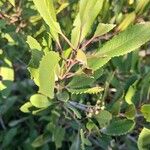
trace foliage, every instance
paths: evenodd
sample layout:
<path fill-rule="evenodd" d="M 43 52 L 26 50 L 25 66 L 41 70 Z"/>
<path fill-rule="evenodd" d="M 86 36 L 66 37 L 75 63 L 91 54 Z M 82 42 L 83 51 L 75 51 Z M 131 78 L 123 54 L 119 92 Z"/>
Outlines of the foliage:
<path fill-rule="evenodd" d="M 150 24 L 149 20 L 150 0 L 124 0 L 120 1 L 116 0 L 59 0 L 8 0 L 1 0 L 0 5 L 0 104 L 0 147 L 3 149 L 21 149 L 30 150 L 38 149 L 42 150 L 53 149 L 87 150 L 104 149 L 132 149 L 149 150 L 150 146 L 150 123 L 150 106 L 149 102 L 150 98 L 150 65 L 149 58 Z"/>

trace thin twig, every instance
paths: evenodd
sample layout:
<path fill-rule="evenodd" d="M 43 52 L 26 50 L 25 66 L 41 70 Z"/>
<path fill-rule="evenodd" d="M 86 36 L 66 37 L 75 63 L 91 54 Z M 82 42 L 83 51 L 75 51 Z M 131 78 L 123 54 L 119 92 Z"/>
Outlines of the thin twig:
<path fill-rule="evenodd" d="M 127 138 L 132 141 L 132 142 L 137 143 L 136 139 L 130 135 L 127 135 Z"/>
<path fill-rule="evenodd" d="M 90 109 L 88 108 L 94 108 L 94 106 L 81 104 L 73 101 L 68 101 L 68 102 L 70 105 L 75 107 L 81 110 L 88 112 L 90 112 Z"/>
<path fill-rule="evenodd" d="M 113 36 L 117 34 L 116 32 L 112 34 L 106 34 L 102 36 L 97 37 L 93 36 L 92 38 L 85 42 L 85 45 L 84 43 L 81 49 L 83 49 L 89 45 L 91 43 L 97 42 L 101 40 L 107 40 L 111 38 Z"/>
<path fill-rule="evenodd" d="M 89 45 L 95 38 L 94 36 L 86 42 L 82 47 L 81 49 L 83 49 Z"/>
<path fill-rule="evenodd" d="M 65 78 L 74 65 L 78 63 L 79 62 L 75 61 L 74 62 L 70 64 L 62 78 L 63 80 Z"/>
<path fill-rule="evenodd" d="M 56 41 L 58 46 L 60 50 L 59 53 L 61 54 L 63 50 L 60 44 L 59 40 L 57 41 Z"/>
<path fill-rule="evenodd" d="M 68 79 L 76 75 L 75 73 L 71 73 L 71 72 L 65 75 L 67 76 L 64 78 Z"/>
<path fill-rule="evenodd" d="M 62 33 L 61 34 L 64 39 L 69 45 L 73 50 L 75 50 L 74 46 L 72 44 L 66 36 Z"/>

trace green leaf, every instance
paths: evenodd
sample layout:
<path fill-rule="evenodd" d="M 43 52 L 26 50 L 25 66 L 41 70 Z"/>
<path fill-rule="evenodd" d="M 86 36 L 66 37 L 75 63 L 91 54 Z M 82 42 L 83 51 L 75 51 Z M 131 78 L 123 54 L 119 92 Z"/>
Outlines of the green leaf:
<path fill-rule="evenodd" d="M 32 143 L 32 146 L 35 147 L 39 147 L 45 143 L 43 139 L 43 135 L 38 136 Z"/>
<path fill-rule="evenodd" d="M 137 144 L 138 142 L 138 146 L 139 150 L 149 150 L 150 148 L 150 130 L 146 128 L 143 128 L 139 136 L 138 140 Z"/>
<path fill-rule="evenodd" d="M 54 92 L 55 80 L 55 70 L 57 66 L 60 59 L 59 56 L 59 54 L 55 52 L 51 51 L 49 52 L 47 52 L 46 55 L 44 55 L 40 63 L 39 70 L 39 93 L 41 93 L 46 96 L 51 98 L 51 100 L 54 96 Z"/>
<path fill-rule="evenodd" d="M 117 116 L 120 112 L 121 107 L 121 103 L 123 103 L 119 100 L 121 99 L 118 100 L 112 104 L 111 111 L 112 114 Z"/>
<path fill-rule="evenodd" d="M 104 72 L 102 68 L 99 69 L 95 71 L 93 77 L 94 75 L 94 81 L 95 81 L 100 78 L 103 74 L 103 72 Z"/>
<path fill-rule="evenodd" d="M 135 8 L 136 13 L 141 14 L 146 6 L 150 1 L 150 0 L 141 0 L 137 1 L 137 3 L 136 10 Z"/>
<path fill-rule="evenodd" d="M 13 81 L 14 79 L 14 72 L 12 68 L 4 67 L 0 67 L 0 76 L 2 77 L 2 81 L 1 81 L 0 80 L 0 84 L 1 86 L 0 87 L 3 87 L 2 86 L 2 83 L 4 85 L 3 83 L 1 82 L 3 81 Z M 5 88 L 6 87 L 4 86 L 4 88 L 1 88 L 0 88 L 1 91 L 2 90 Z"/>
<path fill-rule="evenodd" d="M 103 71 L 104 70 L 100 69 L 96 71 L 91 75 L 88 75 L 84 73 L 80 73 L 74 76 L 73 76 L 72 80 L 68 83 L 67 87 L 71 89 L 76 89 L 76 88 L 78 89 L 83 88 L 87 88 L 89 87 L 102 75 Z"/>
<path fill-rule="evenodd" d="M 31 54 L 32 52 L 31 57 L 29 64 L 28 63 L 29 69 L 33 69 L 31 68 L 36 69 L 40 66 L 39 65 L 40 61 L 43 55 L 43 52 L 35 49 L 32 49 Z"/>
<path fill-rule="evenodd" d="M 39 85 L 39 70 L 35 68 L 28 67 L 29 73 L 30 71 L 31 78 L 35 83 L 38 87 Z"/>
<path fill-rule="evenodd" d="M 14 71 L 12 67 L 12 65 L 9 61 L 10 65 L 10 67 L 0 67 L 0 75 L 2 79 L 1 81 L 0 79 L 0 92 L 4 98 L 5 97 L 6 97 L 10 94 L 13 83 L 14 77 Z"/>
<path fill-rule="evenodd" d="M 16 96 L 10 96 L 12 97 L 8 97 L 7 100 L 5 100 L 3 101 L 4 103 L 0 105 L 0 115 L 4 115 L 5 114 L 12 108 L 13 108 L 13 107 L 18 99 L 18 97 Z M 2 101 L 1 101 L 1 102 L 2 102 Z"/>
<path fill-rule="evenodd" d="M 150 40 L 150 23 L 145 23 L 143 24 L 138 24 L 128 28 L 128 29 L 122 32 L 110 40 L 111 41 L 106 42 L 103 47 L 98 50 L 98 52 L 97 52 L 88 58 L 88 66 L 93 69 L 96 70 L 101 67 L 105 64 L 112 58 L 114 57 L 123 55 L 128 53 L 134 50 L 135 50 L 145 43 Z"/>
<path fill-rule="evenodd" d="M 9 1 L 15 8 L 15 0 L 9 0 Z"/>
<path fill-rule="evenodd" d="M 50 141 L 50 137 L 46 135 L 43 134 L 39 136 L 32 142 L 32 146 L 35 148 L 39 147 L 49 142 Z"/>
<path fill-rule="evenodd" d="M 66 59 L 69 58 L 70 54 L 71 56 L 72 49 L 70 48 L 67 49 L 62 52 L 63 59 L 64 58 Z"/>
<path fill-rule="evenodd" d="M 99 124 L 101 128 L 106 127 L 110 122 L 112 118 L 112 114 L 109 112 L 105 110 L 101 110 L 99 114 L 95 116 L 95 117 Z"/>
<path fill-rule="evenodd" d="M 47 108 L 45 107 L 38 109 L 32 111 L 33 116 L 34 115 L 37 115 L 41 112 Z"/>
<path fill-rule="evenodd" d="M 35 94 L 31 96 L 30 101 L 32 105 L 38 108 L 45 108 L 51 105 L 52 104 L 48 99 L 46 96 L 38 94 Z"/>
<path fill-rule="evenodd" d="M 66 102 L 69 100 L 69 93 L 66 91 L 59 91 L 61 92 L 57 93 L 57 95 L 56 95 L 58 100 Z"/>
<path fill-rule="evenodd" d="M 113 57 L 123 55 L 128 53 L 134 50 L 135 50 L 145 43 L 150 40 L 150 23 L 145 23 L 143 24 L 138 24 L 128 28 L 128 29 L 116 36 L 111 40 L 106 43 L 99 51 L 97 55 Z"/>
<path fill-rule="evenodd" d="M 76 59 L 76 60 L 80 62 L 84 65 L 86 66 L 87 64 L 87 59 L 86 55 L 83 51 L 79 49 L 77 52 Z"/>
<path fill-rule="evenodd" d="M 118 27 L 117 29 L 121 31 L 125 30 L 131 23 L 133 23 L 136 17 L 136 16 L 135 12 L 131 12 L 133 13 L 126 14 L 126 15 L 124 19 Z"/>
<path fill-rule="evenodd" d="M 38 42 L 37 41 L 37 40 L 30 36 L 27 37 L 27 42 L 31 50 L 31 57 L 30 61 L 28 65 L 28 69 L 30 73 L 31 77 L 31 79 L 33 79 L 35 83 L 35 84 L 39 86 L 39 69 L 38 69 L 41 59 L 43 55 L 42 48 Z"/>
<path fill-rule="evenodd" d="M 39 67 L 39 63 L 43 54 L 42 49 L 42 48 L 38 42 L 37 40 L 30 36 L 27 36 L 27 41 L 26 41 L 28 44 L 31 50 L 31 58 L 29 64 L 28 63 L 29 69 L 35 68 L 38 68 Z"/>
<path fill-rule="evenodd" d="M 91 120 L 89 120 L 86 124 L 86 128 L 91 132 L 93 128 L 97 127 L 96 126 L 95 123 Z"/>
<path fill-rule="evenodd" d="M 57 41 L 58 41 L 58 33 L 61 33 L 60 25 L 59 24 L 56 20 L 56 15 L 55 10 L 53 4 L 53 0 L 33 0 L 34 3 L 41 16 L 44 20 L 46 23 L 47 24 L 49 25 L 51 34 L 52 34 L 53 38 Z"/>
<path fill-rule="evenodd" d="M 150 123 L 150 104 L 145 104 L 141 107 L 141 111 L 144 116 L 144 117 L 148 123 L 149 121 Z"/>
<path fill-rule="evenodd" d="M 13 120 L 9 122 L 9 127 L 13 127 L 16 126 L 25 121 L 29 118 L 27 117 L 22 117 L 22 118 L 17 120 Z"/>
<path fill-rule="evenodd" d="M 57 15 L 59 13 L 66 8 L 66 7 L 70 4 L 66 2 L 65 4 L 65 2 L 61 4 L 61 5 L 57 10 Z"/>
<path fill-rule="evenodd" d="M 107 135 L 116 136 L 118 136 L 126 134 L 133 130 L 134 126 L 135 126 L 135 122 L 133 120 L 121 119 L 117 118 L 119 119 L 112 119 L 112 120 L 109 125 L 105 128 L 101 129 L 101 132 Z"/>
<path fill-rule="evenodd" d="M 41 45 L 40 45 L 36 39 L 31 36 L 27 36 L 27 41 L 26 41 L 28 44 L 30 48 L 31 49 L 35 49 L 41 51 L 42 49 Z"/>
<path fill-rule="evenodd" d="M 79 7 L 79 13 L 77 15 L 73 25 L 74 27 L 71 34 L 71 41 L 75 48 L 76 47 L 78 46 L 78 43 L 81 43 L 85 37 L 86 37 L 90 30 L 92 25 L 93 25 L 94 21 L 98 15 L 101 10 L 101 9 L 103 5 L 104 0 L 94 0 L 90 1 L 84 0 L 80 0 Z"/>
<path fill-rule="evenodd" d="M 80 129 L 81 142 L 81 150 L 85 150 L 85 145 L 84 138 L 85 140 L 84 136 L 83 129 Z"/>
<path fill-rule="evenodd" d="M 114 28 L 116 25 L 112 24 L 109 24 L 99 23 L 96 30 L 94 34 L 94 37 L 97 37 L 105 34 Z"/>
<path fill-rule="evenodd" d="M 91 77 L 84 74 L 80 74 L 82 75 L 77 75 L 73 77 L 73 78 L 69 83 L 67 86 L 67 87 L 72 88 L 80 88 L 89 87 L 94 81 L 94 77 Z"/>
<path fill-rule="evenodd" d="M 70 150 L 79 150 L 80 148 L 80 138 L 78 133 L 75 139 L 74 139 L 72 144 L 70 148 Z"/>
<path fill-rule="evenodd" d="M 57 149 L 60 148 L 61 148 L 63 140 L 64 140 L 65 133 L 65 129 L 61 127 L 56 127 L 53 134 L 54 134 L 53 137 L 54 135 L 54 139 L 55 145 Z"/>
<path fill-rule="evenodd" d="M 134 0 L 128 0 L 129 5 L 132 5 L 134 2 Z"/>
<path fill-rule="evenodd" d="M 87 61 L 89 68 L 90 68 L 94 71 L 98 70 L 100 68 L 110 60 L 110 58 L 105 56 L 103 57 L 99 56 L 101 57 L 97 56 L 89 56 L 88 58 L 87 56 Z"/>
<path fill-rule="evenodd" d="M 11 34 L 7 33 L 4 34 L 4 38 L 6 38 L 7 39 L 9 43 L 15 44 L 15 40 L 13 38 Z"/>
<path fill-rule="evenodd" d="M 84 138 L 84 141 L 85 145 L 90 146 L 92 146 L 92 144 L 88 138 Z"/>
<path fill-rule="evenodd" d="M 91 87 L 93 88 L 81 89 L 69 89 L 67 90 L 73 94 L 96 94 L 103 91 L 104 89 L 100 87 Z"/>
<path fill-rule="evenodd" d="M 25 113 L 29 113 L 31 111 L 29 109 L 33 106 L 30 102 L 26 102 L 28 103 L 23 104 L 20 108 L 21 111 Z"/>
<path fill-rule="evenodd" d="M 0 76 L 1 76 L 3 81 L 8 80 L 6 81 L 10 80 L 8 81 L 13 81 L 14 79 L 14 72 L 12 68 L 4 67 L 0 67 Z"/>
<path fill-rule="evenodd" d="M 0 29 L 1 29 L 5 28 L 7 24 L 6 21 L 7 20 L 0 20 Z M 2 49 L 0 49 L 0 56 L 3 52 Z"/>
<path fill-rule="evenodd" d="M 17 128 L 13 128 L 9 129 L 5 135 L 3 140 L 2 147 L 5 147 L 9 145 L 9 143 L 10 145 L 12 141 L 17 134 Z"/>
<path fill-rule="evenodd" d="M 73 111 L 73 112 L 76 116 L 77 118 L 81 119 L 82 117 L 79 111 L 74 107 L 68 104 L 67 103 L 68 108 Z"/>
<path fill-rule="evenodd" d="M 137 82 L 135 81 L 129 88 L 125 96 L 125 98 L 126 102 L 130 105 L 131 104 L 133 104 L 132 99 L 136 91 L 136 87 L 135 87 Z"/>
<path fill-rule="evenodd" d="M 83 129 L 80 129 L 81 143 L 81 150 L 86 150 L 85 147 L 85 145 L 90 146 L 92 145 L 90 141 L 89 142 L 88 138 L 86 138 L 84 134 Z"/>
<path fill-rule="evenodd" d="M 126 115 L 127 119 L 129 119 L 133 120 L 135 118 L 136 114 L 136 109 L 134 104 L 130 104 L 132 105 L 127 106 L 127 108 L 125 112 L 125 117 Z"/>

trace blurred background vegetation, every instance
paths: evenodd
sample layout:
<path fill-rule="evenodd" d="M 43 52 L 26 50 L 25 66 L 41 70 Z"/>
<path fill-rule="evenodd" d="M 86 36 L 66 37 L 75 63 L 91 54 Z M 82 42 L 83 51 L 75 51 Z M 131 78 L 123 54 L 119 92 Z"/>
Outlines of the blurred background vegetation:
<path fill-rule="evenodd" d="M 48 28 L 34 7 L 32 0 L 1 0 L 0 4 L 0 80 L 0 150 L 32 150 L 36 149 L 45 150 L 53 150 L 58 149 L 67 150 L 71 145 L 78 144 L 78 135 L 65 125 L 65 119 L 59 117 L 66 114 L 58 110 L 61 108 L 51 108 L 51 114 L 48 109 L 41 113 L 29 114 L 22 113 L 19 108 L 28 100 L 30 96 L 36 92 L 37 88 L 31 79 L 27 67 L 31 56 L 29 47 L 26 42 L 26 38 L 29 34 L 39 41 L 44 48 L 51 44 L 51 37 L 47 34 Z M 150 43 L 148 43 L 139 49 L 125 56 L 114 58 L 105 66 L 105 69 L 102 75 L 98 80 L 98 84 L 104 85 L 105 89 L 104 94 L 102 98 L 111 105 L 115 100 L 116 104 L 121 101 L 121 96 L 128 92 L 128 96 L 133 98 L 137 108 L 140 108 L 141 104 L 150 102 Z M 105 0 L 102 10 L 95 23 L 95 28 L 98 21 L 99 22 L 117 24 L 117 26 L 114 33 L 108 34 L 101 39 L 95 39 L 98 41 L 88 48 L 89 51 L 98 47 L 105 41 L 110 39 L 112 35 L 124 30 L 129 26 L 133 24 L 145 21 L 150 21 L 150 0 Z M 122 136 L 118 138 L 111 138 L 106 136 L 102 138 L 98 137 L 94 140 L 94 146 L 90 147 L 87 143 L 87 150 L 104 149 L 137 150 L 137 140 L 139 131 L 143 125 L 150 127 L 144 120 L 139 118 L 138 121 L 138 125 L 132 134 L 133 135 Z M 78 11 L 78 0 L 54 0 L 57 11 L 57 16 L 63 30 L 69 38 L 72 28 L 72 23 Z M 95 101 L 89 96 L 85 97 L 81 95 L 77 98 L 83 103 Z M 79 128 L 74 120 L 68 122 L 73 125 L 74 129 Z M 61 124 L 61 126 L 55 126 L 55 123 Z M 5 83 L 1 82 L 5 78 Z M 64 44 L 64 48 L 68 46 Z M 84 123 L 84 119 L 80 122 Z M 72 144 L 71 140 L 72 141 L 76 142 Z"/>

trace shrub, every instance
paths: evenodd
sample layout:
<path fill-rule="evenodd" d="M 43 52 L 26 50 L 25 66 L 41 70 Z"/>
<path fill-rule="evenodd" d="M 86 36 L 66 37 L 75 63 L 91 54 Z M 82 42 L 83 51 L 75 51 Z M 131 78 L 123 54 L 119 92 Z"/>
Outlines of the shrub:
<path fill-rule="evenodd" d="M 143 70 L 140 66 L 141 62 L 138 58 L 139 48 L 150 40 L 150 23 L 143 21 L 137 24 L 136 20 L 143 12 L 147 13 L 148 1 L 143 0 L 135 2 L 131 1 L 128 2 L 133 11 L 127 14 L 119 20 L 119 15 L 115 13 L 116 21 L 105 21 L 109 18 L 107 8 L 114 5 L 116 1 L 111 2 L 102 0 L 94 0 L 90 1 L 84 0 L 79 1 L 77 11 L 72 11 L 71 5 L 67 10 L 68 3 L 62 2 L 61 6 L 56 10 L 57 4 L 50 0 L 39 1 L 33 0 L 34 6 L 46 24 L 44 26 L 40 24 L 45 32 L 40 37 L 27 34 L 26 42 L 30 49 L 31 57 L 27 68 L 35 84 L 28 85 L 35 88 L 35 93 L 31 91 L 31 95 L 26 96 L 27 102 L 20 107 L 20 110 L 25 113 L 30 113 L 24 118 L 18 121 L 22 122 L 30 117 L 40 118 L 42 124 L 42 128 L 38 125 L 40 135 L 33 140 L 32 147 L 36 148 L 44 145 L 44 149 L 49 149 L 49 145 L 54 149 L 69 149 L 73 150 L 101 149 L 117 148 L 120 149 L 138 147 L 140 150 L 149 149 L 150 145 L 150 132 L 149 127 L 150 117 L 149 119 L 150 110 L 148 102 L 150 77 L 149 66 Z M 1 70 L 2 81 L 1 83 L 2 97 L 8 97 L 13 86 L 14 73 L 12 64 L 3 53 L 4 64 Z M 5 137 L 6 142 L 9 135 L 14 136 L 17 132 L 18 128 L 11 128 Z M 65 17 L 64 9 L 73 15 L 71 18 Z M 122 8 L 125 2 L 119 2 L 118 7 Z M 74 17 L 73 28 L 70 32 L 72 19 Z M 59 15 L 60 23 L 57 20 L 57 14 Z M 23 41 L 24 49 L 28 49 Z M 4 141 L 3 147 L 8 144 Z M 74 6 L 75 7 L 76 3 L 71 4 Z M 147 101 L 142 99 L 146 97 Z M 130 142 L 134 142 L 134 145 Z"/>

